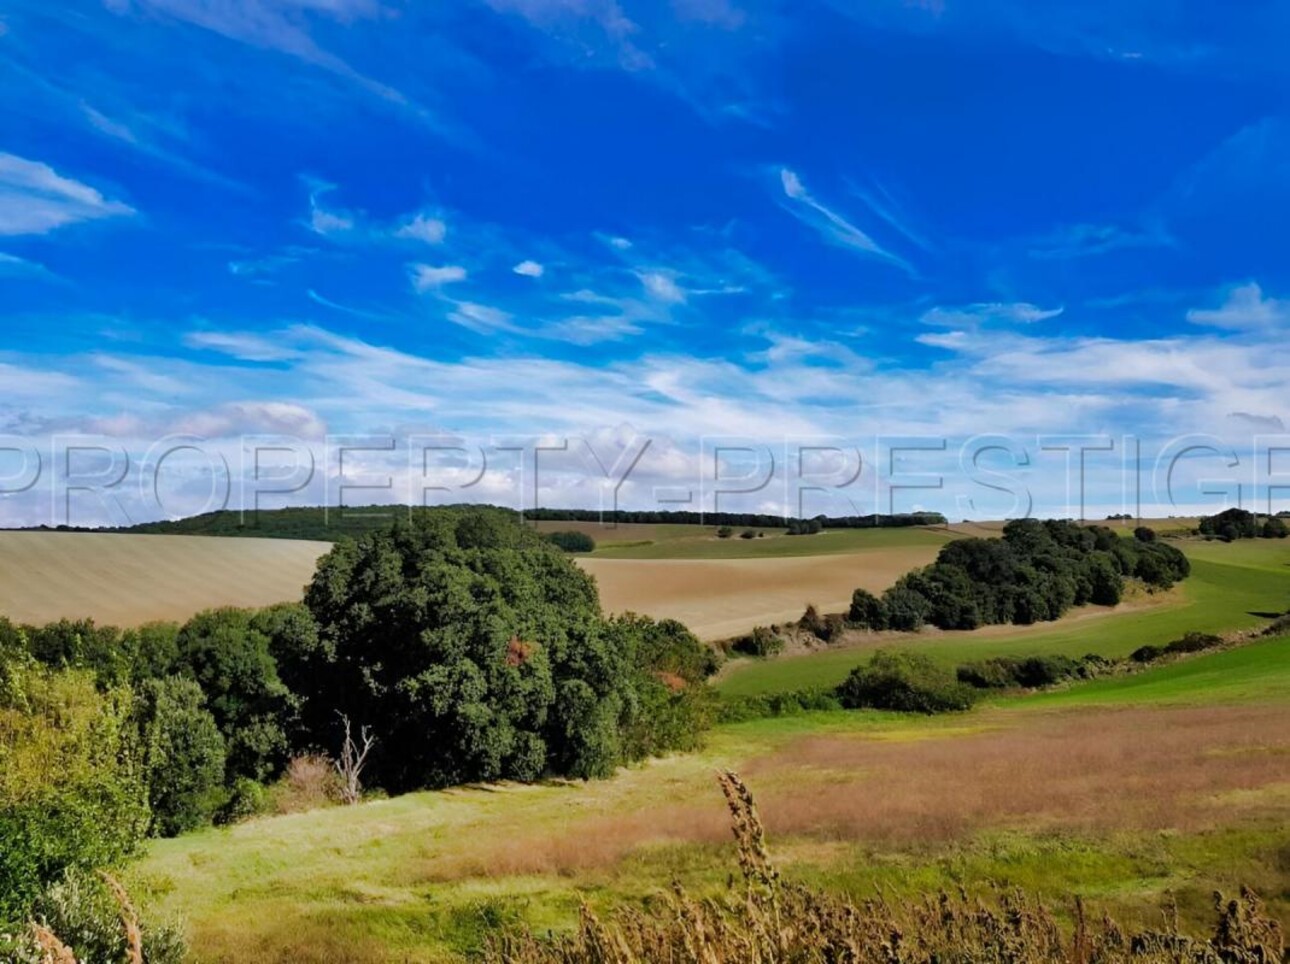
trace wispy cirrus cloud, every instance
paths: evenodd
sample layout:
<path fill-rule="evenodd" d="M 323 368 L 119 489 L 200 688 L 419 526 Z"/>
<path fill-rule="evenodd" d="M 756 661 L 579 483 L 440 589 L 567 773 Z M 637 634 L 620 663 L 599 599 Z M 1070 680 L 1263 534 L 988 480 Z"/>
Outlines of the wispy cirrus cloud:
<path fill-rule="evenodd" d="M 0 277 L 23 278 L 46 281 L 61 281 L 62 279 L 43 264 L 35 261 L 6 253 L 0 251 Z"/>
<path fill-rule="evenodd" d="M 908 261 L 882 246 L 872 237 L 836 211 L 819 201 L 807 188 L 796 172 L 785 166 L 779 170 L 779 180 L 785 200 L 783 207 L 798 220 L 813 230 L 828 242 L 894 265 L 913 277 L 918 273 Z"/>
<path fill-rule="evenodd" d="M 380 20 L 388 11 L 384 4 L 375 0 L 106 0 L 107 8 L 119 14 L 136 13 L 177 20 L 249 45 L 282 53 L 342 78 L 378 97 L 406 109 L 433 124 L 439 123 L 430 112 L 393 86 L 375 79 L 317 42 L 311 29 L 311 19 L 321 17 L 347 26 L 363 20 Z"/>
<path fill-rule="evenodd" d="M 50 165 L 0 152 L 0 235 L 42 235 L 74 223 L 129 216 L 136 213 L 128 204 L 106 197 L 94 188 L 58 173 Z"/>

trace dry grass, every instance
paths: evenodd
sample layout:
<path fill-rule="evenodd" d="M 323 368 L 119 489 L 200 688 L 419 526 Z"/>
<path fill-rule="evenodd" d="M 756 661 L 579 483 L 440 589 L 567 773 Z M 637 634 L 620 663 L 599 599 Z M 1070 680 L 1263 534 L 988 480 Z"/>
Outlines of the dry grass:
<path fill-rule="evenodd" d="M 707 964 L 784 964 L 812 961 L 843 961 L 855 964 L 1000 964 L 1047 961 L 1056 964 L 1115 964 L 1126 961 L 1155 964 L 1272 964 L 1284 958 L 1284 943 L 1279 924 L 1265 916 L 1261 902 L 1248 890 L 1229 902 L 1216 895 L 1217 926 L 1209 939 L 1198 940 L 1181 933 L 1175 914 L 1167 929 L 1129 935 L 1107 916 L 1094 925 L 1076 899 L 1073 929 L 1065 933 L 1045 904 L 1013 890 L 990 902 L 942 893 L 919 900 L 891 901 L 880 898 L 859 903 L 782 882 L 768 852 L 762 824 L 748 788 L 732 772 L 720 775 L 738 851 L 743 888 L 731 883 L 723 899 L 694 900 L 680 887 L 650 911 L 621 910 L 606 924 L 584 905 L 580 929 L 572 937 L 542 940 L 525 933 L 494 938 L 488 958 L 498 964 L 628 964 L 664 962 Z"/>
<path fill-rule="evenodd" d="M 1162 710 L 1128 709 L 1091 714 L 1057 713 L 1021 722 L 995 715 L 993 729 L 912 740 L 886 740 L 847 736 L 809 736 L 747 766 L 760 787 L 763 813 L 772 833 L 877 844 L 938 845 L 994 828 L 1107 832 L 1125 830 L 1200 830 L 1232 823 L 1233 818 L 1285 813 L 1290 793 L 1290 706 L 1236 706 Z M 570 876 L 613 865 L 638 847 L 667 842 L 715 843 L 725 838 L 727 821 L 718 807 L 679 803 L 585 817 L 561 833 L 509 833 L 503 843 L 436 855 L 415 876 L 431 882 L 536 874 Z"/>
<path fill-rule="evenodd" d="M 129 627 L 157 620 L 183 621 L 200 610 L 221 606 L 257 607 L 299 599 L 319 556 L 330 549 L 330 544 L 287 540 L 44 532 L 0 532 L 0 613 L 14 621 L 39 624 L 63 618 L 91 617 L 101 624 Z"/>
<path fill-rule="evenodd" d="M 807 738 L 749 768 L 769 788 L 763 795 L 769 825 L 775 833 L 808 833 L 884 842 L 940 842 L 994 826 L 1089 831 L 1178 829 L 1199 831 L 1229 821 L 1241 811 L 1285 810 L 1284 790 L 1290 789 L 1290 706 L 1239 706 L 1174 709 L 1124 709 L 1091 714 L 1054 714 L 1022 728 L 1006 728 L 949 739 L 891 742 L 823 737 Z"/>

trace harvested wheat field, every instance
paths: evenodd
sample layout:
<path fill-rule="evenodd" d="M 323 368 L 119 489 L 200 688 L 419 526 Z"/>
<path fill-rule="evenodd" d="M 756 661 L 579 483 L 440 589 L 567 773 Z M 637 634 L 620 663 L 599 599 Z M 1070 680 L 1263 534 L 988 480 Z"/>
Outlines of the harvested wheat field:
<path fill-rule="evenodd" d="M 0 614 L 16 622 L 39 624 L 63 618 L 93 618 L 97 623 L 129 627 L 156 620 L 184 620 L 204 609 L 221 606 L 256 607 L 299 599 L 315 568 L 317 559 L 332 547 L 327 543 L 271 539 L 220 539 L 203 537 L 56 532 L 0 532 Z"/>
<path fill-rule="evenodd" d="M 717 560 L 644 560 L 581 558 L 579 564 L 597 578 L 603 607 L 609 612 L 633 611 L 659 618 L 679 619 L 702 639 L 720 639 L 746 632 L 756 625 L 787 622 L 799 618 L 808 602 L 827 612 L 846 611 L 856 587 L 880 593 L 911 569 L 932 563 L 940 547 L 939 543 L 868 550 L 845 554 L 780 558 Z"/>

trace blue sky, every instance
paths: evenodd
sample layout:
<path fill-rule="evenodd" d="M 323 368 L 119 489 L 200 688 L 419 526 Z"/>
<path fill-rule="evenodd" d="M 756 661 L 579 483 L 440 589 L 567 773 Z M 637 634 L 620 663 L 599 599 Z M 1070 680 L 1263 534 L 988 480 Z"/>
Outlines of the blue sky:
<path fill-rule="evenodd" d="M 954 2 L 683 0 L 487 0 L 424 4 L 388 0 L 6 0 L 0 19 L 0 434 L 8 436 L 0 523 L 46 521 L 50 491 L 21 482 L 37 450 L 49 471 L 66 436 L 94 437 L 139 469 L 159 438 L 199 439 L 239 476 L 240 437 L 282 435 L 325 450 L 303 501 L 329 496 L 326 437 L 390 434 L 403 467 L 408 434 L 457 436 L 473 452 L 512 436 L 574 436 L 588 452 L 552 469 L 538 501 L 595 505 L 601 494 L 578 467 L 612 464 L 652 440 L 620 499 L 639 508 L 703 473 L 705 438 L 739 439 L 774 450 L 821 437 L 863 450 L 862 484 L 841 500 L 861 511 L 880 509 L 896 467 L 877 437 L 947 438 L 946 455 L 917 469 L 963 474 L 957 446 L 976 435 L 1008 435 L 1040 510 L 1066 514 L 1065 459 L 1050 442 L 1073 435 L 1117 438 L 1087 498 L 1111 512 L 1122 504 L 1125 433 L 1145 439 L 1144 465 L 1171 445 L 1201 462 L 1195 474 L 1258 490 L 1259 435 L 1284 432 L 1290 281 L 1283 231 L 1290 213 L 1289 4 Z M 123 521 L 207 507 L 200 457 L 169 459 L 173 495 L 163 506 L 131 489 L 73 521 Z M 1005 511 L 961 479 L 903 500 L 967 516 Z M 524 473 L 496 455 L 466 497 L 511 502 Z M 782 456 L 773 479 L 740 504 L 783 507 Z M 1192 486 L 1175 503 L 1220 501 Z M 1178 436 L 1213 446 L 1207 465 Z"/>

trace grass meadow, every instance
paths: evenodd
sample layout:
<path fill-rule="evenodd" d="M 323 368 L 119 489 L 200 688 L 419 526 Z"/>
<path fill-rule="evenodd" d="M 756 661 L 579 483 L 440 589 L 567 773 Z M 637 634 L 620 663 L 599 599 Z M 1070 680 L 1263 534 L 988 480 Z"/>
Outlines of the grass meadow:
<path fill-rule="evenodd" d="M 1006 697 L 971 712 L 926 718 L 875 712 L 818 713 L 718 727 L 702 752 L 659 759 L 602 782 L 464 788 L 272 818 L 156 843 L 132 875 L 132 888 L 152 914 L 184 917 L 200 961 L 458 961 L 479 948 L 490 928 L 523 922 L 540 930 L 571 928 L 583 901 L 600 908 L 648 899 L 676 879 L 697 893 L 721 890 L 734 867 L 725 810 L 712 775 L 719 768 L 736 768 L 757 793 L 775 859 L 788 876 L 857 896 L 1018 885 L 1054 900 L 1074 892 L 1130 922 L 1157 925 L 1165 898 L 1176 899 L 1184 925 L 1200 930 L 1210 921 L 1212 890 L 1251 884 L 1284 921 L 1290 909 L 1290 638 L 1271 638 L 1146 671 L 1036 695 Z"/>

